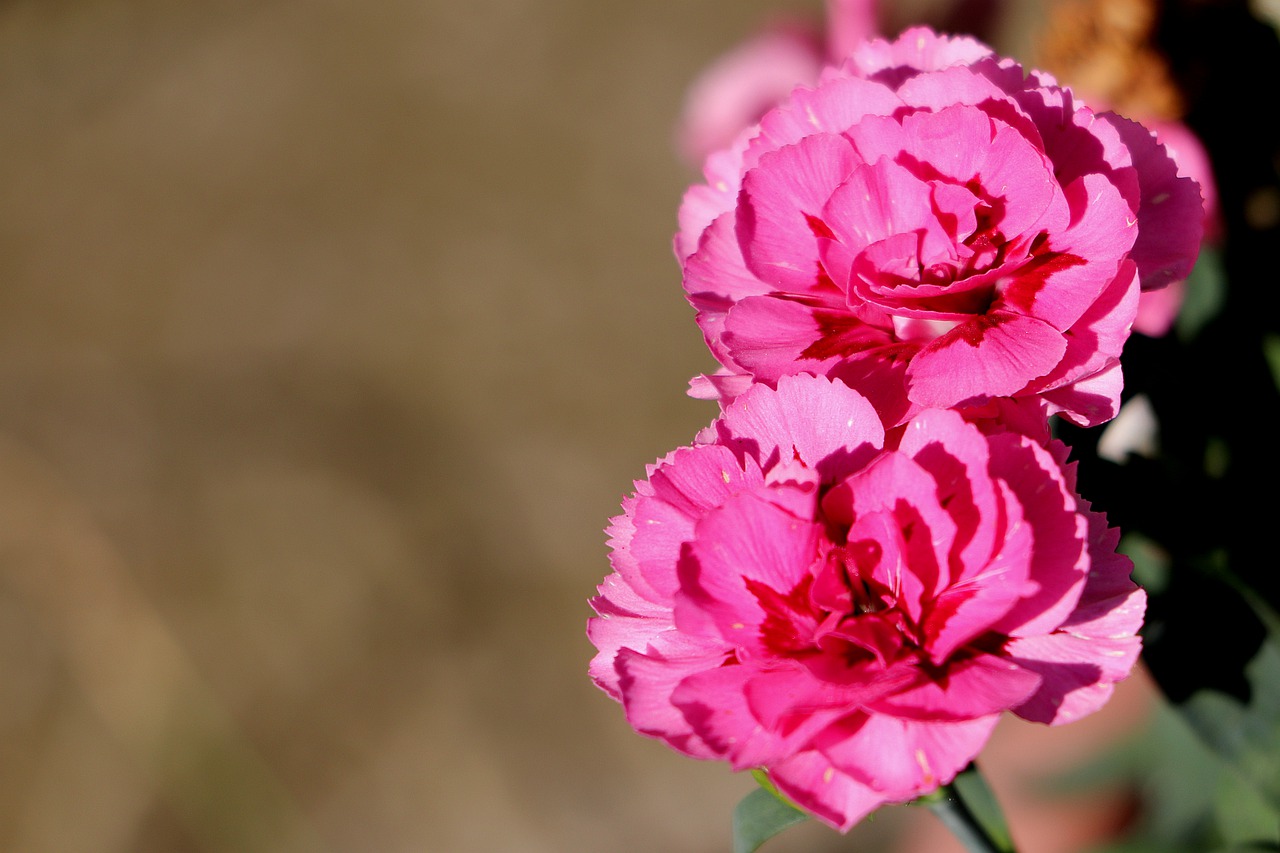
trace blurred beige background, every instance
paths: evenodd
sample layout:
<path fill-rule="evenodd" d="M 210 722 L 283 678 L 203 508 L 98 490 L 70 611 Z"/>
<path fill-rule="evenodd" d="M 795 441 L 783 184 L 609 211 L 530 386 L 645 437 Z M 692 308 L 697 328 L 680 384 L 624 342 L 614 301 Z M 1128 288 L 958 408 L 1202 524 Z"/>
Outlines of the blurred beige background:
<path fill-rule="evenodd" d="M 622 5 L 580 0 L 153 1 L 8 0 L 0 5 L 0 767 L 0 849 L 19 851 L 725 851 L 730 807 L 753 783 L 638 737 L 586 677 L 585 602 L 608 569 L 602 527 L 645 464 L 690 437 L 714 412 L 683 394 L 688 376 L 709 366 L 669 250 L 678 199 L 690 177 L 670 146 L 683 89 L 701 67 L 779 10 L 818 15 L 820 4 L 783 0 L 664 0 Z M 855 849 L 816 827 L 788 836 L 800 850 Z"/>

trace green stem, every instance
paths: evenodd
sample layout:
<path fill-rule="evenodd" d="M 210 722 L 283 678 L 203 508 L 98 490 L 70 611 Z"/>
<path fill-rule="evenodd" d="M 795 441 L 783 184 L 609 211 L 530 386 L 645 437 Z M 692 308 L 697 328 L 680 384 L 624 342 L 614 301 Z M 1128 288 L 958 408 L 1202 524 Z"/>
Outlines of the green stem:
<path fill-rule="evenodd" d="M 953 783 L 941 787 L 934 793 L 921 798 L 917 801 L 927 806 L 965 847 L 971 853 L 1017 853 L 1010 839 L 995 836 L 977 817 L 962 795 L 959 787 Z"/>

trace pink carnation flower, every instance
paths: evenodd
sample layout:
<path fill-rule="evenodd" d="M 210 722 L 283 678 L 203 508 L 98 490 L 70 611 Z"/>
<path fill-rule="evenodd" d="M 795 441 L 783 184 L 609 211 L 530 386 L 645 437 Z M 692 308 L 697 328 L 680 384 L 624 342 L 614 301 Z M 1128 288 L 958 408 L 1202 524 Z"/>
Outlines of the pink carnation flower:
<path fill-rule="evenodd" d="M 890 442 L 870 402 L 838 381 L 804 375 L 780 378 L 775 389 L 758 384 L 729 405 L 695 445 L 675 451 L 652 467 L 610 526 L 613 572 L 601 585 L 587 633 L 599 651 L 590 668 L 596 683 L 623 704 L 632 727 L 694 757 L 727 760 L 736 770 L 763 767 L 788 798 L 843 831 L 881 804 L 909 800 L 948 782 L 981 750 L 1002 710 L 1054 725 L 1096 711 L 1136 661 L 1145 596 L 1129 579 L 1130 562 L 1114 552 L 1118 534 L 1077 495 L 1062 444 L 1043 446 L 1015 433 L 985 434 L 950 410 L 919 412 Z"/>
<path fill-rule="evenodd" d="M 923 408 L 958 407 L 1007 398 L 1092 426 L 1115 415 L 1122 383 L 1118 358 L 1134 318 L 1140 289 L 1153 290 L 1186 277 L 1198 251 L 1202 225 L 1200 192 L 1144 127 L 1109 113 L 1094 113 L 1045 76 L 998 57 L 982 44 L 917 27 L 895 40 L 867 42 L 812 89 L 800 88 L 730 147 L 707 158 L 704 183 L 686 193 L 676 240 L 686 291 L 722 372 L 694 380 L 694 395 L 729 399 L 751 384 L 802 372 L 836 375 L 871 398 L 888 424 L 899 424 Z"/>

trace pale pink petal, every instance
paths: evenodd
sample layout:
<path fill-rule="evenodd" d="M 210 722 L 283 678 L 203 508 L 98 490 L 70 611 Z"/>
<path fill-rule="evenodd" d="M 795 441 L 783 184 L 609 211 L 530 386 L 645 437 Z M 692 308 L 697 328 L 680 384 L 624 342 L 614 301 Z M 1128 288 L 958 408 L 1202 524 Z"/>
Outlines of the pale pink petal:
<path fill-rule="evenodd" d="M 1185 281 L 1176 281 L 1161 289 L 1141 292 L 1139 297 L 1137 311 L 1132 326 L 1133 331 L 1155 338 L 1164 337 L 1173 327 L 1185 298 L 1186 286 Z"/>
<path fill-rule="evenodd" d="M 731 372 L 725 368 L 712 374 L 701 374 L 690 379 L 688 395 L 696 399 L 717 400 L 727 404 L 754 385 L 751 374 Z"/>
<path fill-rule="evenodd" d="M 823 62 L 822 47 L 817 34 L 799 24 L 787 24 L 774 27 L 753 37 L 722 57 L 700 75 L 687 92 L 678 132 L 679 146 L 685 159 L 696 165 L 715 150 L 729 146 L 743 129 L 755 124 L 771 108 L 781 101 L 798 85 L 816 83 Z"/>
<path fill-rule="evenodd" d="M 1005 652 L 1020 665 L 1037 672 L 1043 677 L 1043 686 L 1024 704 L 1013 709 L 1022 718 L 1054 725 L 1073 721 L 1098 709 L 1109 698 L 1113 684 L 1127 676 L 1136 662 L 1141 649 L 1141 639 L 1132 634 L 1115 637 L 1082 637 L 1065 631 L 1048 635 L 1013 639 L 1007 644 Z"/>
<path fill-rule="evenodd" d="M 1091 427 L 1104 423 L 1114 417 L 1119 409 L 1120 396 L 1123 389 L 1123 378 L 1120 364 L 1117 359 L 1111 359 L 1101 371 L 1063 387 L 1042 392 L 1041 396 L 1048 405 L 1048 414 L 1059 414 L 1078 426 Z"/>
<path fill-rule="evenodd" d="M 808 750 L 796 754 L 770 767 L 769 774 L 771 780 L 785 796 L 829 825 L 843 832 L 886 802 L 885 797 L 869 786 L 836 769 L 828 758 L 820 752 Z"/>
<path fill-rule="evenodd" d="M 878 35 L 877 12 L 879 0 L 827 0 L 826 7 L 827 15 L 826 24 L 827 56 L 829 60 L 837 63 L 863 44 Z"/>

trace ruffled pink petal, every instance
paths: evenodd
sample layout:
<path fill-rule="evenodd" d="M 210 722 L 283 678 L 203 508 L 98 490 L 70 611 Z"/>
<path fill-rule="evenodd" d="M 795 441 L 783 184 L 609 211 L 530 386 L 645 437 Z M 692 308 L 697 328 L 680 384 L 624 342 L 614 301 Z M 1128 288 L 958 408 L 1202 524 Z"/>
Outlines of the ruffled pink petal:
<path fill-rule="evenodd" d="M 960 65 L 911 76 L 898 88 L 897 93 L 903 101 L 911 106 L 934 112 L 957 105 L 980 105 L 988 102 L 1000 103 L 1006 94 L 1000 85 L 979 69 Z"/>
<path fill-rule="evenodd" d="M 887 802 L 905 802 L 949 782 L 982 749 L 999 715 L 958 722 L 921 722 L 882 715 L 848 718 L 830 727 L 817 741 L 819 748 L 837 769 L 879 791 Z"/>
<path fill-rule="evenodd" d="M 779 378 L 775 391 L 756 390 L 743 396 L 741 404 L 729 407 L 717 424 L 718 439 L 728 448 L 757 457 L 765 468 L 794 459 L 818 472 L 826 482 L 832 482 L 861 467 L 884 445 L 884 429 L 875 410 L 865 398 L 846 386 L 823 377 L 799 375 Z"/>
<path fill-rule="evenodd" d="M 724 657 L 723 651 L 713 652 L 706 655 L 667 660 L 658 655 L 648 655 L 625 647 L 616 656 L 615 663 L 618 674 L 618 682 L 628 723 L 640 733 L 661 739 L 680 752 L 699 758 L 713 758 L 717 755 L 696 733 L 676 706 L 672 704 L 672 694 L 682 680 L 698 673 L 717 668 Z"/>
<path fill-rule="evenodd" d="M 855 252 L 888 237 L 927 228 L 931 219 L 936 227 L 930 187 L 904 168 L 886 158 L 882 158 L 874 163 L 857 165 L 841 185 L 829 194 L 822 210 L 821 220 L 848 249 Z"/>
<path fill-rule="evenodd" d="M 921 721 L 964 721 L 999 713 L 1023 703 L 1039 688 L 1042 679 L 1037 673 L 1003 657 L 980 654 L 947 664 L 945 681 L 928 672 L 922 672 L 915 683 L 877 701 L 872 710 L 900 718 Z"/>
<path fill-rule="evenodd" d="M 1066 187 L 1065 194 L 1077 219 L 1068 230 L 1050 238 L 1048 251 L 1027 263 L 1001 298 L 1001 304 L 1040 319 L 1063 331 L 1073 326 L 1097 301 L 1103 290 L 1115 280 L 1137 233 L 1137 222 L 1113 185 L 1100 175 L 1087 175 Z"/>
<path fill-rule="evenodd" d="M 692 538 L 697 522 L 736 493 L 758 486 L 764 480 L 758 468 L 751 459 L 741 464 L 727 448 L 711 445 L 680 448 L 651 474 L 649 481 L 652 495 L 637 497 L 634 509 L 635 533 L 630 541 L 629 554 L 635 561 L 647 587 L 656 593 L 658 600 L 670 601 L 678 586 L 675 569 L 683 543 Z"/>
<path fill-rule="evenodd" d="M 1150 131 L 1134 122 L 1109 113 L 1097 117 L 1113 126 L 1127 147 L 1141 187 L 1141 205 L 1136 213 L 1142 224 L 1130 256 L 1138 265 L 1142 290 L 1153 290 L 1186 278 L 1195 262 L 1204 230 L 1204 218 L 1199 186 L 1189 178 L 1178 176 L 1178 165 Z"/>
<path fill-rule="evenodd" d="M 752 712 L 746 698 L 746 686 L 756 675 L 755 668 L 747 666 L 723 666 L 689 674 L 672 693 L 671 701 L 691 730 L 714 750 L 718 757 L 729 761 L 735 770 L 744 770 L 781 761 L 801 747 L 806 739 L 804 733 L 787 738 L 776 730 L 762 725 Z"/>
<path fill-rule="evenodd" d="M 888 427 L 897 426 L 918 412 L 921 407 L 910 400 L 907 394 L 907 373 L 911 360 L 919 349 L 919 345 L 914 343 L 890 343 L 862 350 L 851 355 L 828 370 L 829 375 L 856 389 L 870 401 Z"/>
<path fill-rule="evenodd" d="M 726 405 L 754 385 L 753 377 L 749 374 L 732 372 L 726 368 L 711 374 L 700 374 L 692 378 L 689 383 L 688 395 L 692 398 L 718 401 Z"/>
<path fill-rule="evenodd" d="M 750 139 L 756 132 L 754 128 L 746 128 L 729 148 L 719 150 L 708 156 L 703 166 L 705 183 L 693 185 L 684 195 L 678 213 L 678 230 L 674 239 L 674 247 L 678 260 L 682 261 L 698 249 L 704 231 L 718 218 L 735 207 L 741 184 L 743 160 Z"/>
<path fill-rule="evenodd" d="M 1204 242 L 1215 243 L 1221 239 L 1223 224 L 1218 192 L 1212 164 L 1202 143 L 1186 125 L 1179 122 L 1154 120 L 1146 123 L 1177 164 L 1178 175 L 1195 181 L 1200 187 L 1205 220 Z"/>
<path fill-rule="evenodd" d="M 685 260 L 683 267 L 683 285 L 690 303 L 697 311 L 697 321 L 714 356 L 722 363 L 733 363 L 722 340 L 727 313 L 738 300 L 771 292 L 772 287 L 761 281 L 747 269 L 735 233 L 736 214 L 731 211 L 717 218 L 703 234 L 698 250 Z"/>
<path fill-rule="evenodd" d="M 1110 359 L 1102 370 L 1072 384 L 1040 393 L 1047 406 L 1047 414 L 1059 414 L 1078 426 L 1091 427 L 1099 425 L 1114 418 L 1119 410 L 1123 381 L 1122 371 L 1118 359 Z"/>
<path fill-rule="evenodd" d="M 966 65 L 993 55 L 990 48 L 971 38 L 938 35 L 926 27 L 913 27 L 904 31 L 893 41 L 877 39 L 861 46 L 849 56 L 847 67 L 853 73 L 870 78 L 882 72 L 900 69 L 909 69 L 916 72 L 935 71 L 958 65 Z"/>
<path fill-rule="evenodd" d="M 837 683 L 820 679 L 806 668 L 794 667 L 762 672 L 752 676 L 745 686 L 745 692 L 754 718 L 770 729 L 788 733 L 800 732 L 806 740 L 840 717 L 859 709 L 908 684 L 913 679 L 908 667 L 881 669 L 866 673 L 862 678 Z"/>
<path fill-rule="evenodd" d="M 1024 517 L 1034 536 L 1031 566 L 1024 596 L 995 627 L 1007 636 L 1029 636 L 1051 632 L 1065 621 L 1079 601 L 1089 571 L 1089 554 L 1086 547 L 1089 523 L 1077 510 L 1076 498 L 1058 463 L 1046 449 L 1023 437 L 1007 433 L 991 437 L 992 454 L 991 472 L 1008 485 L 1021 507 Z"/>
<path fill-rule="evenodd" d="M 730 643 L 768 655 L 758 632 L 765 613 L 758 599 L 748 588 L 748 581 L 755 581 L 782 594 L 792 591 L 815 561 L 821 527 L 797 518 L 759 494 L 743 493 L 730 498 L 698 522 L 696 535 L 689 548 L 689 557 L 679 564 L 680 590 L 675 599 L 675 621 L 678 629 L 699 635 L 713 631 Z"/>
<path fill-rule="evenodd" d="M 913 584 L 919 582 L 922 596 L 934 596 L 949 580 L 949 553 L 957 533 L 955 521 L 940 504 L 936 483 L 926 470 L 903 453 L 884 454 L 866 468 L 831 489 L 823 501 L 823 508 L 828 518 L 838 522 L 854 523 L 851 538 L 865 515 L 884 512 L 903 533 L 905 568 Z M 888 578 L 884 582 L 903 597 L 902 604 L 915 614 L 920 604 L 908 587 L 906 579 Z"/>
<path fill-rule="evenodd" d="M 994 486 L 986 474 L 989 458 L 988 442 L 977 428 L 966 422 L 958 413 L 948 410 L 930 410 L 912 419 L 902 434 L 898 450 L 911 457 L 931 475 L 938 487 L 938 497 L 957 524 L 957 531 L 950 568 L 950 577 L 962 578 L 967 566 L 983 566 L 992 557 L 997 535 L 997 522 L 1001 515 Z"/>
<path fill-rule="evenodd" d="M 999 483 L 1001 510 L 983 521 L 1001 535 L 997 553 L 987 561 L 963 564 L 956 580 L 933 600 L 923 622 L 923 629 L 931 639 L 927 651 L 934 664 L 940 664 L 962 646 L 990 631 L 1007 617 L 1027 591 L 1032 573 L 1034 533 L 1023 517 L 1021 509 L 1007 485 Z"/>
<path fill-rule="evenodd" d="M 1049 400 L 1055 411 L 1062 412 L 1069 420 L 1084 426 L 1097 425 L 1115 416 L 1120 404 L 1122 385 L 1119 358 L 1133 322 L 1140 296 L 1135 263 L 1126 259 L 1116 278 L 1066 334 L 1067 350 L 1057 368 L 1031 386 Z"/>
<path fill-rule="evenodd" d="M 1117 637 L 1086 637 L 1066 632 L 1014 639 L 1006 645 L 1005 653 L 1021 666 L 1040 673 L 1044 684 L 1027 702 L 1014 708 L 1015 713 L 1028 720 L 1054 725 L 1071 722 L 1097 710 L 1109 698 L 1115 683 L 1129 674 L 1141 651 L 1141 639 L 1131 634 Z"/>
<path fill-rule="evenodd" d="M 855 77 L 845 77 L 829 81 L 815 89 L 800 88 L 794 91 L 789 99 L 762 119 L 758 134 L 752 138 L 743 155 L 744 171 L 754 168 L 765 154 L 800 141 L 816 133 L 841 133 L 869 116 L 890 116 L 903 106 L 903 101 L 891 88 L 876 82 Z"/>
<path fill-rule="evenodd" d="M 1015 394 L 1030 381 L 1051 371 L 1066 352 L 1066 342 L 1061 333 L 1050 324 L 1034 318 L 998 310 L 964 323 L 925 346 L 916 355 L 907 371 L 910 400 L 926 407 L 949 408 L 971 399 Z"/>
<path fill-rule="evenodd" d="M 819 347 L 825 336 L 831 335 L 852 348 L 859 346 L 873 346 L 881 342 L 883 333 L 867 328 L 842 309 L 832 309 L 774 296 L 747 297 L 734 305 L 725 319 L 721 339 L 733 362 L 749 371 L 760 382 L 775 383 L 779 377 L 800 371 L 822 373 L 839 362 L 843 347 Z"/>
<path fill-rule="evenodd" d="M 822 233 L 818 224 L 824 207 L 833 190 L 844 182 L 857 162 L 856 155 L 848 141 L 837 134 L 817 133 L 762 157 L 758 166 L 745 174 L 737 224 L 737 234 L 748 268 L 759 278 L 782 289 L 801 292 L 816 286 L 821 272 L 818 258 L 817 237 Z"/>

